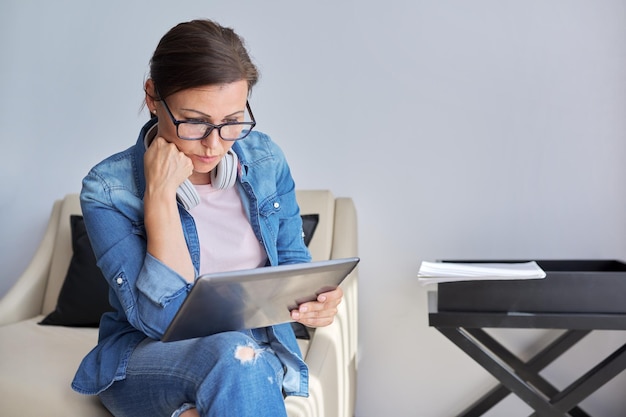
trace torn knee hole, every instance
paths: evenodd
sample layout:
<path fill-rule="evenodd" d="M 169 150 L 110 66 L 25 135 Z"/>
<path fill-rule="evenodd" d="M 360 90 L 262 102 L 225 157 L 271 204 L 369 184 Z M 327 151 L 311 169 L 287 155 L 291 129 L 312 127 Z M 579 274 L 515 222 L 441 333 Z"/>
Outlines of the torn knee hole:
<path fill-rule="evenodd" d="M 235 351 L 235 358 L 239 360 L 242 363 L 247 363 L 253 361 L 256 357 L 257 354 L 254 348 L 250 346 L 238 346 Z"/>

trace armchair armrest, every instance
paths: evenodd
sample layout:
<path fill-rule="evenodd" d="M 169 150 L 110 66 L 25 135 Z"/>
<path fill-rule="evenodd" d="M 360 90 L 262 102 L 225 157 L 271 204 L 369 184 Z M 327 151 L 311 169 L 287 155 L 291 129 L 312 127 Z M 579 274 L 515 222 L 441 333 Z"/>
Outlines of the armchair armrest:
<path fill-rule="evenodd" d="M 335 216 L 333 230 L 333 237 L 331 259 L 344 258 L 358 256 L 357 233 L 357 220 L 356 209 L 353 200 L 347 197 L 338 197 L 335 201 Z"/>
<path fill-rule="evenodd" d="M 311 396 L 307 399 L 299 397 L 288 397 L 285 402 L 290 417 L 350 417 L 354 415 L 354 407 L 356 396 L 357 347 L 358 339 L 358 267 L 340 284 L 344 292 L 344 298 L 338 309 L 338 313 L 331 325 L 310 330 L 313 335 L 305 358 L 310 370 L 310 390 Z M 334 200 L 334 208 L 329 209 L 332 214 L 331 224 L 327 225 L 332 234 L 331 239 L 330 258 L 335 259 L 357 256 L 358 252 L 357 220 L 355 206 L 351 198 L 339 197 Z"/>
<path fill-rule="evenodd" d="M 61 209 L 61 199 L 54 203 L 50 217 L 43 237 L 33 257 L 25 270 L 14 284 L 0 301 L 0 326 L 20 321 L 41 314 L 43 300 L 48 278 L 56 234 L 58 228 Z"/>

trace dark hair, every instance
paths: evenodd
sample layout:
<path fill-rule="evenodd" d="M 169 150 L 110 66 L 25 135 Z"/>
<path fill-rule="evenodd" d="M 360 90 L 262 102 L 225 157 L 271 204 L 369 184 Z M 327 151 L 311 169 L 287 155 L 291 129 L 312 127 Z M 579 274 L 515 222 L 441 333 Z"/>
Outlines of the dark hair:
<path fill-rule="evenodd" d="M 150 77 L 153 81 L 158 95 L 157 99 L 165 98 L 172 94 L 187 89 L 207 85 L 224 84 L 242 80 L 247 80 L 249 92 L 257 82 L 259 76 L 257 68 L 252 62 L 245 47 L 243 39 L 235 33 L 233 29 L 224 27 L 210 20 L 195 20 L 178 24 L 167 32 L 161 39 L 150 61 Z"/>

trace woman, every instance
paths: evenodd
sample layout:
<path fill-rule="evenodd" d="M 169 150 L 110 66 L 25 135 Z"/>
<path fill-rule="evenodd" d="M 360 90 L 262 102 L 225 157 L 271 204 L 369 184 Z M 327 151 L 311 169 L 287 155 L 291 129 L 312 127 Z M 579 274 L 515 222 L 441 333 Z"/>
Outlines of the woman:
<path fill-rule="evenodd" d="M 77 392 L 98 395 L 103 403 L 115 416 L 286 416 L 283 395 L 307 396 L 308 372 L 289 324 L 166 343 L 158 342 L 198 276 L 205 273 L 311 261 L 302 237 L 301 220 L 294 192 L 294 183 L 283 154 L 268 136 L 253 129 L 255 122 L 247 99 L 259 76 L 238 34 L 206 19 L 177 24 L 161 40 L 150 62 L 150 76 L 145 85 L 145 103 L 153 117 L 141 130 L 136 145 L 97 164 L 84 179 L 80 203 L 98 264 L 111 287 L 110 300 L 115 312 L 105 314 L 101 320 L 98 346 L 83 359 L 72 385 Z M 331 324 L 343 294 L 339 289 L 320 295 L 317 301 L 305 303 L 291 313 L 293 319 L 310 327 Z"/>

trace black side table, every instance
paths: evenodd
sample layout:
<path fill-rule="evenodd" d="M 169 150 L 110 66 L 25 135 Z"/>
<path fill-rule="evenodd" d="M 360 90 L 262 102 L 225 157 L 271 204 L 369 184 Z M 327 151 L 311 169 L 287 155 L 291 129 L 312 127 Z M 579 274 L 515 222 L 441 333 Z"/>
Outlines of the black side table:
<path fill-rule="evenodd" d="M 438 311 L 437 292 L 428 292 L 429 316 L 429 325 L 435 328 L 455 344 L 496 378 L 500 383 L 461 413 L 457 417 L 472 417 L 482 415 L 510 393 L 514 393 L 536 411 L 531 416 L 552 417 L 590 417 L 577 405 L 603 385 L 626 369 L 626 343 L 564 389 L 560 391 L 544 378 L 539 375 L 540 371 L 593 330 L 626 330 L 626 314 L 554 313 L 547 314 L 535 313 L 529 314 L 525 313 L 459 312 Z M 523 328 L 566 329 L 563 334 L 527 362 L 522 361 L 483 330 L 485 328 Z"/>

